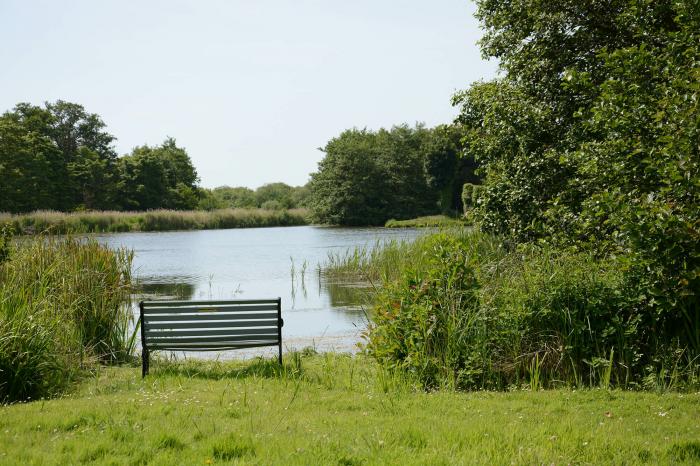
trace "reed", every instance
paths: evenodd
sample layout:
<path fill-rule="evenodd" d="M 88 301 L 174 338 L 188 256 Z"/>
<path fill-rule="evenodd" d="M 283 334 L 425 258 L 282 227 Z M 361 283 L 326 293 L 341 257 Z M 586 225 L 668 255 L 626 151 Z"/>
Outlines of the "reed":
<path fill-rule="evenodd" d="M 0 266 L 0 400 L 19 400 L 53 395 L 60 392 L 83 371 L 96 363 L 113 363 L 128 360 L 133 350 L 133 323 L 130 308 L 130 293 L 132 252 L 124 250 L 113 251 L 90 240 L 38 236 L 13 243 L 9 256 Z"/>
<path fill-rule="evenodd" d="M 0 213 L 0 224 L 8 224 L 17 234 L 34 234 L 43 232 L 52 234 L 124 232 L 129 231 L 161 231 L 240 228 L 307 225 L 309 215 L 306 209 L 275 210 L 255 209 L 220 209 L 209 211 L 192 211 L 156 210 L 141 212 L 97 211 L 75 212 L 40 211 L 24 214 L 16 214 Z"/>

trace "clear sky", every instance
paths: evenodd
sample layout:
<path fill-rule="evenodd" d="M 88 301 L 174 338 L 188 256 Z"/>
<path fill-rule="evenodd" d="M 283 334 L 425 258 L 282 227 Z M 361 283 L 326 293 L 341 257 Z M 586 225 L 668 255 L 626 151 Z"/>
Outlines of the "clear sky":
<path fill-rule="evenodd" d="M 450 95 L 474 81 L 494 77 L 497 64 L 482 61 L 476 42 L 481 34 L 469 0 L 220 0 L 183 1 L 171 0 L 98 0 L 62 1 L 0 0 L 0 111 L 8 110 L 19 102 L 39 103 L 61 99 L 82 104 L 90 112 L 100 114 L 114 136 L 120 156 L 139 144 L 158 144 L 170 135 L 187 149 L 205 187 L 224 185 L 255 187 L 278 180 L 292 185 L 304 184 L 324 154 L 316 149 L 348 127 L 375 129 L 401 123 L 425 122 L 429 126 L 450 122 L 457 113 L 450 105 Z"/>

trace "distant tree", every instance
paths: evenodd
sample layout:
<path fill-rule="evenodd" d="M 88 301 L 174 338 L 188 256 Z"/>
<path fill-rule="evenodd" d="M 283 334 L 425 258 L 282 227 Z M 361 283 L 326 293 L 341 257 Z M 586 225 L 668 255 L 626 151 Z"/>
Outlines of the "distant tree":
<path fill-rule="evenodd" d="M 119 191 L 123 209 L 144 210 L 162 208 L 184 210 L 196 208 L 199 202 L 199 193 L 197 185 L 198 177 L 189 157 L 184 149 L 177 146 L 174 138 L 167 138 L 161 146 L 152 147 L 145 145 L 134 149 L 131 154 L 119 159 Z"/>
<path fill-rule="evenodd" d="M 476 173 L 477 165 L 473 157 L 468 153 L 464 152 L 462 143 L 463 129 L 457 125 L 439 125 L 431 130 L 423 150 L 425 154 L 424 166 L 426 181 L 429 187 L 439 192 L 439 205 L 442 212 L 446 214 L 452 214 L 462 210 L 461 201 L 461 190 L 464 183 L 479 183 L 480 178 Z"/>
<path fill-rule="evenodd" d="M 265 203 L 275 201 L 276 208 L 287 209 L 294 207 L 294 203 L 293 194 L 294 188 L 284 183 L 279 182 L 266 184 L 258 188 L 255 192 L 256 203 L 258 207 L 263 207 Z"/>
<path fill-rule="evenodd" d="M 246 187 L 236 187 L 222 186 L 213 189 L 212 194 L 217 200 L 217 201 L 222 207 L 233 208 L 254 208 L 258 206 L 254 190 Z"/>
<path fill-rule="evenodd" d="M 5 117 L 13 120 L 20 125 L 27 134 L 31 133 L 49 139 L 62 157 L 51 159 L 50 167 L 45 173 L 46 181 L 52 194 L 51 204 L 42 207 L 67 211 L 80 207 L 91 209 L 102 209 L 112 207 L 115 184 L 116 153 L 112 145 L 115 138 L 105 131 L 105 125 L 98 115 L 89 113 L 80 105 L 59 100 L 54 103 L 45 103 L 44 108 L 26 103 L 17 104 L 13 111 L 5 113 Z"/>
<path fill-rule="evenodd" d="M 424 146 L 430 132 L 420 125 L 413 128 L 401 124 L 388 130 L 382 129 L 376 132 L 356 129 L 348 130 L 332 140 L 322 149 L 326 155 L 319 164 L 318 171 L 312 175 L 309 185 L 310 193 L 309 204 L 318 220 L 333 224 L 358 225 L 381 225 L 391 218 L 402 219 L 433 213 L 437 210 L 436 190 L 430 188 L 426 181 L 424 169 Z"/>
<path fill-rule="evenodd" d="M 59 165 L 61 154 L 49 138 L 35 132 L 30 131 L 12 116 L 6 114 L 0 117 L 0 211 L 19 213 L 40 209 L 58 208 L 54 195 L 51 176 L 52 168 Z"/>

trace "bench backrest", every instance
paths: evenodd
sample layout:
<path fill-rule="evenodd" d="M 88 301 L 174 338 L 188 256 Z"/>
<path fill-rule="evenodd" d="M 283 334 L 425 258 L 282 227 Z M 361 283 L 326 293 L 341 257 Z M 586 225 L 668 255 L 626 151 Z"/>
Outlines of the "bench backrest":
<path fill-rule="evenodd" d="M 262 300 L 200 301 L 144 301 L 140 302 L 142 346 L 147 350 L 206 351 L 281 345 L 281 328 L 283 324 L 281 316 L 281 299 Z"/>

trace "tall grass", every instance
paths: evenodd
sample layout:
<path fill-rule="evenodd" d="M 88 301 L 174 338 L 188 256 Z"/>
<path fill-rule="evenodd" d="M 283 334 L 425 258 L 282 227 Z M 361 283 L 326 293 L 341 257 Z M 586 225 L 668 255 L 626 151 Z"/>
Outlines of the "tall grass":
<path fill-rule="evenodd" d="M 15 243 L 7 259 L 0 266 L 0 400 L 17 400 L 57 394 L 88 367 L 98 362 L 107 363 L 123 361 L 129 357 L 133 349 L 129 335 L 133 325 L 130 308 L 130 277 L 132 254 L 126 250 L 112 251 L 94 242 L 68 238 L 59 239 L 51 237 L 40 236 Z"/>
<path fill-rule="evenodd" d="M 52 211 L 38 211 L 26 214 L 14 214 L 0 213 L 0 224 L 7 224 L 20 234 L 31 234 L 45 232 L 56 234 L 104 232 L 149 231 L 189 230 L 260 227 L 305 225 L 309 223 L 307 210 L 303 209 L 279 210 L 279 211 L 259 209 L 222 209 L 209 211 L 189 211 L 157 210 L 142 212 L 120 212 L 116 211 L 76 212 L 68 213 Z"/>

